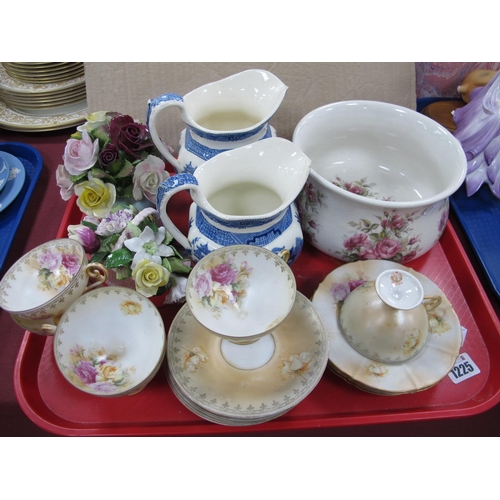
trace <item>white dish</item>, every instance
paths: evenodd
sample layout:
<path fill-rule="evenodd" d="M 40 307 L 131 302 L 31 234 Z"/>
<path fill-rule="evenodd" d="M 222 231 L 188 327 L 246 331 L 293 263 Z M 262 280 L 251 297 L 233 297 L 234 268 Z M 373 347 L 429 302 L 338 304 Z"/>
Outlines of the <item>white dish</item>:
<path fill-rule="evenodd" d="M 457 316 L 451 304 L 437 286 L 425 276 L 408 268 L 390 261 L 372 260 L 344 264 L 327 275 L 314 294 L 312 301 L 322 318 L 327 331 L 329 342 L 329 367 L 347 381 L 366 391 L 386 395 L 406 394 L 428 389 L 444 378 L 453 367 L 459 354 L 462 340 L 461 327 Z M 394 268 L 404 270 L 414 275 L 421 282 L 425 295 L 440 295 L 443 301 L 437 308 L 429 312 L 430 328 L 426 344 L 414 358 L 399 364 L 386 364 L 374 361 L 357 352 L 347 341 L 341 331 L 339 323 L 339 303 L 357 286 L 366 281 L 374 281 L 381 272 Z"/>

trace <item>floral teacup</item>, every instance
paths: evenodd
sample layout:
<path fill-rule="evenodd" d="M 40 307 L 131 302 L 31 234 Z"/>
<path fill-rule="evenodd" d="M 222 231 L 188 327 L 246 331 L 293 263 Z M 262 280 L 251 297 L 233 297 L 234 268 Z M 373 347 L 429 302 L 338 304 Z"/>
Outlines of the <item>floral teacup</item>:
<path fill-rule="evenodd" d="M 107 277 L 107 271 L 102 265 L 89 263 L 85 252 L 81 244 L 72 239 L 56 239 L 43 244 L 30 251 L 15 263 L 6 273 L 0 282 L 0 307 L 9 313 L 15 322 L 20 326 L 34 333 L 45 335 L 53 334 L 47 326 L 55 325 L 64 311 L 84 293 L 89 290 L 101 285 Z M 94 283 L 88 286 L 89 278 L 96 279 Z"/>
<path fill-rule="evenodd" d="M 342 333 L 349 344 L 362 355 L 377 362 L 392 364 L 401 363 L 411 359 L 421 352 L 428 338 L 429 326 L 428 312 L 441 305 L 442 297 L 438 295 L 424 295 L 424 290 L 419 280 L 409 272 L 398 269 L 386 269 L 375 280 L 363 282 L 352 291 L 343 301 L 339 314 L 339 321 Z"/>
<path fill-rule="evenodd" d="M 54 343 L 54 354 L 58 368 L 67 381 L 79 390 L 95 396 L 108 397 L 115 397 L 135 394 L 145 388 L 159 370 L 165 355 L 166 339 L 164 324 L 160 313 L 150 300 L 134 290 L 122 287 L 104 287 L 91 291 L 80 298 L 66 310 L 57 326 L 51 328 L 55 332 Z"/>
<path fill-rule="evenodd" d="M 194 317 L 207 329 L 226 340 L 238 343 L 252 342 L 273 331 L 288 315 L 294 304 L 296 292 L 296 282 L 292 271 L 284 260 L 269 250 L 251 245 L 234 245 L 221 248 L 212 252 L 197 263 L 189 276 L 186 287 L 186 301 Z"/>

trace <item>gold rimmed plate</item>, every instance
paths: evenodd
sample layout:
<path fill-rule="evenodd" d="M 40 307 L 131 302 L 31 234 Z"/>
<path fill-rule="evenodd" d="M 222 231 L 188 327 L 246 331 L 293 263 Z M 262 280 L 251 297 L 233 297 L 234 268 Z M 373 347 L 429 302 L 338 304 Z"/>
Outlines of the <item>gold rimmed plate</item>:
<path fill-rule="evenodd" d="M 72 97 L 48 101 L 38 102 L 29 102 L 18 101 L 0 98 L 9 106 L 14 109 L 21 110 L 40 109 L 47 108 L 51 108 L 73 104 L 82 101 L 86 99 L 86 92 L 84 92 L 79 94 Z"/>
<path fill-rule="evenodd" d="M 328 344 L 325 329 L 318 313 L 307 298 L 297 292 L 294 306 L 285 320 L 270 334 L 274 343 L 274 354 L 264 365 L 251 369 L 239 369 L 227 361 L 223 352 L 222 343 L 227 341 L 211 333 L 194 318 L 188 306 L 184 305 L 174 319 L 168 333 L 167 358 L 169 376 L 173 379 L 176 394 L 181 394 L 180 401 L 189 405 L 198 415 L 231 425 L 250 425 L 272 419 L 292 409 L 312 391 L 323 375 L 328 359 Z"/>
<path fill-rule="evenodd" d="M 378 260 L 368 260 L 342 265 L 327 275 L 314 294 L 312 302 L 322 318 L 328 333 L 329 345 L 329 367 L 340 376 L 357 387 L 368 392 L 384 395 L 408 394 L 428 389 L 442 380 L 452 369 L 459 354 L 462 341 L 462 332 L 458 318 L 451 304 L 441 290 L 433 282 L 423 275 L 409 268 L 393 262 Z M 440 295 L 442 299 L 441 305 L 429 313 L 429 336 L 422 350 L 413 358 L 400 364 L 387 364 L 374 361 L 362 355 L 347 342 L 340 328 L 339 319 L 339 309 L 348 293 L 361 283 L 374 280 L 383 270 L 397 268 L 409 272 L 418 278 L 422 284 L 426 295 Z"/>
<path fill-rule="evenodd" d="M 85 82 L 85 76 L 83 75 L 65 81 L 50 83 L 33 83 L 23 82 L 10 77 L 3 65 L 0 65 L 0 88 L 5 92 L 9 92 L 13 94 L 27 94 L 34 93 L 32 94 L 46 93 L 61 92 L 59 91 L 70 89 Z"/>
<path fill-rule="evenodd" d="M 47 131 L 64 129 L 76 126 L 86 121 L 88 114 L 88 110 L 86 101 L 80 102 L 65 109 L 65 112 L 57 112 L 54 115 L 44 114 L 37 116 L 20 113 L 14 110 L 0 99 L 0 128 L 16 131 L 42 132 Z"/>

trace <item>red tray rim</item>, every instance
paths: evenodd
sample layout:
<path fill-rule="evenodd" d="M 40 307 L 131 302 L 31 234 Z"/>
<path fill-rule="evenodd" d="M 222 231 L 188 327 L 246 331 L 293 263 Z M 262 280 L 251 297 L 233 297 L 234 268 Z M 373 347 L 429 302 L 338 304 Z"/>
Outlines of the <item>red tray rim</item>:
<path fill-rule="evenodd" d="M 73 436 L 154 436 L 219 435 L 292 432 L 364 425 L 393 423 L 474 416 L 488 410 L 500 402 L 500 368 L 491 363 L 489 377 L 483 388 L 471 400 L 448 407 L 439 409 L 427 408 L 367 413 L 311 418 L 289 421 L 285 429 L 279 419 L 258 425 L 241 428 L 221 426 L 206 421 L 195 427 L 191 424 L 161 425 L 148 426 L 134 425 L 75 427 L 72 422 L 66 421 L 46 407 L 38 390 L 38 384 L 33 384 L 37 374 L 40 358 L 37 364 L 33 362 L 32 352 L 41 354 L 47 338 L 26 331 L 24 335 L 14 368 L 14 387 L 17 400 L 24 413 L 37 425 L 44 430 L 57 435 Z M 460 284 L 466 277 L 467 287 L 460 287 L 468 304 L 473 303 L 482 308 L 482 314 L 473 317 L 487 347 L 491 342 L 500 340 L 500 321 L 465 251 L 451 222 L 449 220 L 441 239 L 455 246 L 457 251 L 453 256 L 452 269 Z M 71 201 L 67 207 L 63 216 L 57 238 L 63 237 L 73 209 Z M 491 370 L 496 372 L 498 384 L 491 385 Z"/>

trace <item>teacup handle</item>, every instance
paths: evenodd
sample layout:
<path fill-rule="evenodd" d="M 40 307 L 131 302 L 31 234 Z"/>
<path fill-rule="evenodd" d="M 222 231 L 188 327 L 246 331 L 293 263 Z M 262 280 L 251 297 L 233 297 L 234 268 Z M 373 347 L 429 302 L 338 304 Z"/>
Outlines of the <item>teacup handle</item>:
<path fill-rule="evenodd" d="M 191 245 L 188 239 L 175 225 L 168 215 L 167 210 L 168 201 L 177 193 L 184 190 L 199 190 L 198 181 L 192 174 L 186 173 L 180 173 L 172 176 L 163 181 L 159 187 L 157 193 L 157 209 L 161 219 L 166 229 L 177 242 L 186 250 L 190 252 L 191 250 Z"/>
<path fill-rule="evenodd" d="M 101 264 L 97 263 L 91 263 L 86 266 L 85 272 L 88 276 L 96 281 L 92 284 L 87 287 L 84 292 L 85 293 L 91 290 L 100 286 L 107 280 L 108 276 L 108 271 L 106 267 Z"/>
<path fill-rule="evenodd" d="M 177 94 L 171 93 L 166 93 L 148 101 L 147 124 L 152 139 L 155 145 L 160 152 L 177 171 L 181 171 L 182 167 L 180 163 L 171 153 L 168 148 L 161 139 L 158 134 L 156 125 L 158 116 L 161 111 L 168 107 L 174 106 L 178 108 L 184 121 L 190 121 L 188 118 L 185 110 L 183 97 Z"/>
<path fill-rule="evenodd" d="M 108 270 L 102 264 L 96 263 L 91 263 L 86 265 L 85 272 L 88 276 L 96 281 L 85 289 L 83 293 L 85 293 L 103 284 L 106 280 L 108 276 Z M 57 326 L 61 316 L 53 317 L 54 324 L 42 324 L 41 329 L 43 335 L 51 336 L 56 334 Z"/>
<path fill-rule="evenodd" d="M 440 305 L 442 301 L 442 297 L 438 295 L 427 295 L 429 296 L 424 296 L 422 303 L 427 311 L 430 311 L 436 308 Z"/>

